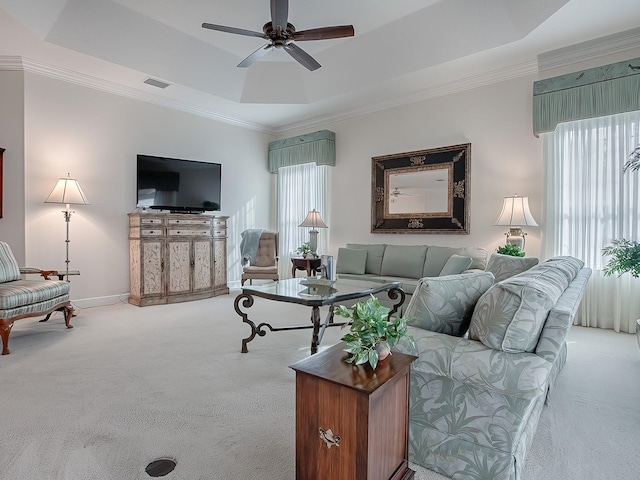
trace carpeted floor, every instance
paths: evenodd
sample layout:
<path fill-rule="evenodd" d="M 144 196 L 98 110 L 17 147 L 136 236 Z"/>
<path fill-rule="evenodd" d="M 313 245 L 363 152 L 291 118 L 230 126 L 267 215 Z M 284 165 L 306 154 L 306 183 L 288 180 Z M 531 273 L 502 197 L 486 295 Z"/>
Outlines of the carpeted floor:
<path fill-rule="evenodd" d="M 74 329 L 67 330 L 59 313 L 46 324 L 30 318 L 15 323 L 10 341 L 11 355 L 0 357 L 0 479 L 131 480 L 151 478 L 143 471 L 148 463 L 162 456 L 177 460 L 176 470 L 162 478 L 169 480 L 226 479 L 286 480 L 295 478 L 295 373 L 287 367 L 309 354 L 310 331 L 271 332 L 249 343 L 249 354 L 240 354 L 241 339 L 250 333 L 233 309 L 234 292 L 228 296 L 190 303 L 141 308 L 124 304 L 80 310 L 73 320 Z M 639 476 L 640 415 L 637 406 L 640 395 L 640 356 L 634 335 L 577 327 L 571 329 L 568 362 L 559 378 L 551 406 L 545 407 L 525 469 L 525 480 L 631 479 Z M 308 321 L 310 308 L 258 299 L 249 312 L 252 319 L 282 326 Z M 415 465 L 417 480 L 434 480 L 446 478 Z M 326 332 L 323 346 L 335 344 L 343 333 L 337 327 Z"/>

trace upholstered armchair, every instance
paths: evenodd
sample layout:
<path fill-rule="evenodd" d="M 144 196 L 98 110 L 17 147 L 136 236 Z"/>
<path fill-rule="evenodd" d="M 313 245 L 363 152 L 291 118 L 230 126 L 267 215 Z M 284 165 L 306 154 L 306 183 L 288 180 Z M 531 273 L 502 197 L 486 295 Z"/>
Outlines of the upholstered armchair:
<path fill-rule="evenodd" d="M 249 261 L 249 264 L 244 266 L 241 281 L 242 286 L 247 279 L 252 284 L 252 279 L 271 280 L 277 281 L 279 278 L 278 271 L 279 251 L 278 247 L 279 237 L 278 232 L 266 231 L 261 232 L 255 257 Z"/>
<path fill-rule="evenodd" d="M 66 328 L 72 328 L 70 322 L 73 312 L 69 295 L 69 283 L 65 281 L 49 280 L 47 276 L 58 274 L 52 270 L 42 270 L 31 268 L 20 268 L 8 244 L 0 241 L 0 335 L 3 344 L 2 355 L 9 354 L 8 341 L 13 324 L 17 320 L 30 317 L 47 315 L 57 310 L 64 311 Z M 20 277 L 26 274 L 38 274 L 44 278 L 36 280 L 25 280 Z"/>

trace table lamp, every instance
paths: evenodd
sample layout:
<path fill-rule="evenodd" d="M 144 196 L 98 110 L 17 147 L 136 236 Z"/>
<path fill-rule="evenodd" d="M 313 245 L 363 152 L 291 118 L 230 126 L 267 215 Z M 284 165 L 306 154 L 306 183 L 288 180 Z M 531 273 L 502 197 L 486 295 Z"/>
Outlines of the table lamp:
<path fill-rule="evenodd" d="M 318 232 L 317 228 L 329 228 L 323 221 L 318 211 L 315 208 L 309 212 L 303 222 L 298 227 L 311 227 L 311 230 L 309 231 L 311 252 L 316 256 L 317 244 L 317 240 Z"/>
<path fill-rule="evenodd" d="M 522 230 L 521 226 L 538 226 L 530 211 L 528 200 L 528 196 L 521 196 L 516 195 L 512 196 L 504 197 L 504 201 L 501 214 L 494 225 L 509 226 L 510 230 L 505 235 L 507 236 L 506 243 L 514 245 L 518 247 L 522 250 L 524 249 L 526 233 Z"/>

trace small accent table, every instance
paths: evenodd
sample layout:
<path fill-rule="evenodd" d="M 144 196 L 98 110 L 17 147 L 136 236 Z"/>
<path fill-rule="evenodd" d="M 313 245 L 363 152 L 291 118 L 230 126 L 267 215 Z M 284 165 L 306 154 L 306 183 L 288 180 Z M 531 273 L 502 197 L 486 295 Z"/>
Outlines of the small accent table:
<path fill-rule="evenodd" d="M 296 270 L 306 270 L 307 276 L 308 277 L 315 275 L 319 272 L 321 264 L 321 259 L 309 257 L 305 258 L 299 257 L 291 257 L 292 267 L 292 278 L 296 278 Z"/>
<path fill-rule="evenodd" d="M 296 480 L 313 480 L 321 478 L 328 480 L 411 480 L 415 472 L 408 467 L 409 372 L 411 363 L 418 357 L 395 352 L 380 363 L 374 371 L 369 365 L 354 366 L 343 361 L 349 355 L 343 351 L 345 344 L 341 343 L 290 366 L 296 373 Z"/>
<path fill-rule="evenodd" d="M 241 353 L 248 353 L 247 344 L 254 339 L 256 335 L 265 336 L 267 332 L 266 328 L 273 331 L 312 329 L 311 354 L 315 354 L 327 327 L 342 326 L 345 322 L 333 323 L 333 316 L 334 304 L 386 291 L 390 300 L 399 300 L 393 307 L 389 313 L 389 317 L 396 313 L 405 300 L 405 293 L 400 287 L 400 282 L 379 283 L 371 282 L 359 282 L 355 285 L 336 281 L 332 287 L 320 288 L 310 288 L 302 284 L 307 279 L 293 278 L 265 284 L 252 286 L 244 286 L 241 293 L 235 298 L 234 309 L 251 328 L 250 336 L 242 340 Z M 248 313 L 242 311 L 240 307 L 249 308 L 254 304 L 254 296 L 277 301 L 300 304 L 312 307 L 311 324 L 280 327 L 274 327 L 267 323 L 256 324 L 248 318 Z M 320 317 L 320 306 L 330 305 L 328 313 L 323 323 Z"/>

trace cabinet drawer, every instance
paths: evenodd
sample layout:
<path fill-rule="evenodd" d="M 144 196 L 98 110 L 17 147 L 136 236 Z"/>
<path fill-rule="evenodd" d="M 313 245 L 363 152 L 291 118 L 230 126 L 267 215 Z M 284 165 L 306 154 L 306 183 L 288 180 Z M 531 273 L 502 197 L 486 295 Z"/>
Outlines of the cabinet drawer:
<path fill-rule="evenodd" d="M 168 230 L 168 235 L 171 236 L 211 236 L 211 229 L 203 229 L 191 228 L 179 229 L 175 228 Z"/>
<path fill-rule="evenodd" d="M 141 218 L 141 224 L 145 226 L 150 225 L 162 225 L 162 219 L 158 218 Z"/>
<path fill-rule="evenodd" d="M 222 229 L 224 230 L 214 230 L 213 233 L 213 237 L 216 238 L 222 238 L 226 237 L 226 229 Z"/>
<path fill-rule="evenodd" d="M 141 236 L 148 237 L 162 236 L 163 232 L 162 228 L 148 229 L 150 228 L 145 228 L 141 230 Z"/>
<path fill-rule="evenodd" d="M 214 229 L 226 228 L 226 220 L 216 219 L 213 220 L 213 225 Z"/>
<path fill-rule="evenodd" d="M 167 223 L 171 226 L 184 225 L 204 225 L 209 226 L 211 223 L 210 219 L 202 218 L 204 219 L 169 219 Z"/>

